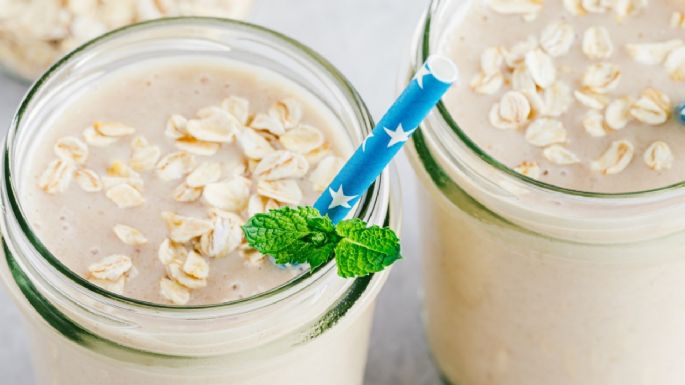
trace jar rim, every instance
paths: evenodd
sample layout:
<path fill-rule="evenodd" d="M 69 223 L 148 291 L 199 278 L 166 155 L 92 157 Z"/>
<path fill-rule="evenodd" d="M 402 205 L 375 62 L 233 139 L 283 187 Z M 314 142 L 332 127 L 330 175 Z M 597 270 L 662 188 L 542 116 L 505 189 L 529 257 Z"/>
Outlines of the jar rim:
<path fill-rule="evenodd" d="M 685 188 L 685 181 L 679 182 L 665 186 L 651 189 L 634 191 L 612 193 L 600 192 L 593 192 L 566 188 L 537 180 L 519 173 L 496 159 L 483 149 L 474 141 L 469 136 L 457 123 L 441 99 L 437 105 L 439 123 L 446 127 L 477 157 L 499 172 L 527 185 L 552 193 L 559 193 L 571 197 L 605 201 L 614 201 L 623 199 L 650 198 L 674 192 Z M 412 69 L 417 70 L 419 65 L 425 61 L 432 54 L 435 47 L 431 47 L 431 33 L 433 29 L 433 18 L 449 0 L 431 0 L 424 18 L 424 24 L 420 31 L 417 49 L 420 60 L 412 64 Z M 438 142 L 441 146 L 445 143 Z"/>
<path fill-rule="evenodd" d="M 67 64 L 77 59 L 94 47 L 112 40 L 149 29 L 162 28 L 172 25 L 187 25 L 212 26 L 230 29 L 238 29 L 273 40 L 291 50 L 295 55 L 311 61 L 338 89 L 344 92 L 346 98 L 355 111 L 362 130 L 370 132 L 374 123 L 368 108 L 356 90 L 343 74 L 317 52 L 296 40 L 273 30 L 247 22 L 221 18 L 192 16 L 164 18 L 128 25 L 106 33 L 81 45 L 54 63 L 30 88 L 22 100 L 12 120 L 6 140 L 2 159 L 4 166 L 2 171 L 5 196 L 10 211 L 23 233 L 42 258 L 60 274 L 72 282 L 101 297 L 141 309 L 151 309 L 155 311 L 192 312 L 227 309 L 254 304 L 271 299 L 277 301 L 281 298 L 289 297 L 312 285 L 321 279 L 335 273 L 336 266 L 334 260 L 309 272 L 305 272 L 282 284 L 260 293 L 248 297 L 219 303 L 196 305 L 170 305 L 141 300 L 114 293 L 97 286 L 70 269 L 52 254 L 33 231 L 20 206 L 12 170 L 14 137 L 26 112 L 34 97 L 43 86 Z M 378 207 L 386 203 L 388 170 L 382 175 L 359 201 L 355 216 L 371 216 Z"/>

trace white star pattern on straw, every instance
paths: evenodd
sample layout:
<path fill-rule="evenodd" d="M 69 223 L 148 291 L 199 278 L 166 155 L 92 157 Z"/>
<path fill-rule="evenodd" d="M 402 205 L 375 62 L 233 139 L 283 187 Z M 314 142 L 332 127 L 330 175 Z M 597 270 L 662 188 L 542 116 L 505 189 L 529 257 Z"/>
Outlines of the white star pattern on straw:
<path fill-rule="evenodd" d="M 432 72 L 427 68 L 428 67 L 424 64 L 419 70 L 415 76 L 414 79 L 417 81 L 419 88 L 423 89 L 423 78 L 428 75 Z"/>
<path fill-rule="evenodd" d="M 331 209 L 340 206 L 346 208 L 351 208 L 350 203 L 348 203 L 358 195 L 354 195 L 348 196 L 344 195 L 343 186 L 341 185 L 337 191 L 335 191 L 329 187 L 329 192 L 332 198 L 332 201 L 327 209 Z"/>
<path fill-rule="evenodd" d="M 364 140 L 362 144 L 362 151 L 364 152 L 366 151 L 366 147 L 365 149 L 368 140 L 374 136 L 373 132 L 371 132 Z"/>
<path fill-rule="evenodd" d="M 409 138 L 415 129 L 414 130 L 404 131 L 401 122 L 395 131 L 389 130 L 388 128 L 384 128 L 385 132 L 387 133 L 390 138 L 390 140 L 387 146 L 389 148 L 398 143 L 406 142 Z"/>

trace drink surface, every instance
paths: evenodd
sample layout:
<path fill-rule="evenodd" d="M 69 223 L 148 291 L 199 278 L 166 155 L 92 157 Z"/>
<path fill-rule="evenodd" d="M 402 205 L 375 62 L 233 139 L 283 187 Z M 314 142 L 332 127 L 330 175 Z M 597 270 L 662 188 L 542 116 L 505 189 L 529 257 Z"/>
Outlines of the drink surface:
<path fill-rule="evenodd" d="M 239 226 L 249 215 L 286 204 L 312 204 L 352 147 L 331 111 L 315 97 L 283 76 L 263 69 L 214 59 L 182 58 L 173 61 L 156 59 L 114 72 L 67 101 L 63 109 L 49 120 L 35 144 L 20 187 L 21 205 L 34 231 L 55 257 L 76 273 L 109 290 L 137 299 L 164 304 L 213 304 L 244 298 L 277 287 L 305 271 L 305 266 L 278 266 L 245 245 Z"/>
<path fill-rule="evenodd" d="M 685 100 L 685 8 L 680 0 L 651 0 L 647 5 L 640 1 L 617 2 L 614 7 L 599 5 L 586 10 L 580 1 L 515 2 L 499 1 L 471 1 L 452 17 L 452 26 L 439 47 L 459 65 L 465 84 L 451 92 L 445 99 L 446 106 L 461 129 L 485 152 L 500 162 L 526 175 L 547 183 L 574 190 L 615 193 L 647 190 L 671 185 L 685 180 L 685 128 L 673 114 L 673 109 Z"/>

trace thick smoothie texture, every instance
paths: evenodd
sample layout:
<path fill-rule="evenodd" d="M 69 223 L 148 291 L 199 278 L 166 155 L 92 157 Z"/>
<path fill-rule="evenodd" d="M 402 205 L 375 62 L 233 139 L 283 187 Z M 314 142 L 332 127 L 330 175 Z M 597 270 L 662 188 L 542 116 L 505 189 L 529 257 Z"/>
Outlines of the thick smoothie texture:
<path fill-rule="evenodd" d="M 673 109 L 685 100 L 685 83 L 682 76 L 685 33 L 681 23 L 684 4 L 680 1 L 493 1 L 443 1 L 431 15 L 432 49 L 448 54 L 460 67 L 463 83 L 443 100 L 450 117 L 473 143 L 454 135 L 446 120 L 432 116 L 413 140 L 410 153 L 422 185 L 419 196 L 419 230 L 423 237 L 427 335 L 436 361 L 448 383 L 456 385 L 614 385 L 683 384 L 685 375 L 680 361 L 685 354 L 683 277 L 685 273 L 685 230 L 681 219 L 685 208 L 680 190 L 621 197 L 602 198 L 583 193 L 561 193 L 556 187 L 593 193 L 631 192 L 662 188 L 685 180 L 682 156 L 685 144 L 685 128 L 673 114 Z M 494 166 L 498 162 L 530 178 L 556 186 L 544 187 Z"/>
<path fill-rule="evenodd" d="M 77 95 L 48 126 L 35 145 L 22 185 L 22 206 L 34 231 L 51 253 L 70 269 L 94 283 L 122 295 L 150 302 L 169 304 L 214 304 L 252 296 L 283 284 L 305 270 L 305 266 L 280 266 L 246 246 L 240 226 L 250 215 L 280 206 L 312 203 L 335 174 L 352 147 L 329 110 L 303 88 L 274 73 L 241 65 L 187 59 L 170 62 L 152 60 L 112 74 L 82 95 Z"/>
<path fill-rule="evenodd" d="M 640 191 L 671 185 L 685 180 L 683 124 L 672 113 L 674 106 L 685 102 L 685 29 L 672 23 L 684 9 L 680 0 L 623 1 L 631 6 L 627 9 L 605 6 L 585 10 L 579 1 L 563 5 L 561 0 L 541 2 L 511 1 L 471 1 L 462 13 L 453 15 L 453 24 L 439 48 L 459 65 L 465 84 L 454 89 L 444 101 L 456 122 L 482 150 L 500 162 L 540 181 L 575 190 L 597 192 L 619 192 Z M 527 15 L 516 12 L 516 6 L 504 7 L 513 3 L 532 4 Z"/>

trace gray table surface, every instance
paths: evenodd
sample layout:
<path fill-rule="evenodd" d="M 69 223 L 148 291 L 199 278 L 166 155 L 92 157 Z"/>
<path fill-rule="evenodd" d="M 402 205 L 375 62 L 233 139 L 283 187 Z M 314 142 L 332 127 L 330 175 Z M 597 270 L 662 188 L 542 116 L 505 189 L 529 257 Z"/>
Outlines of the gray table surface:
<path fill-rule="evenodd" d="M 250 20 L 289 35 L 320 52 L 344 73 L 361 94 L 377 120 L 397 93 L 396 83 L 400 69 L 408 61 L 410 41 L 415 27 L 427 4 L 427 0 L 256 0 Z M 430 360 L 421 324 L 420 275 L 418 240 L 408 229 L 415 212 L 414 179 L 404 158 L 396 161 L 402 176 L 404 230 L 402 236 L 405 259 L 396 265 L 379 299 L 371 342 L 365 385 L 435 385 L 439 383 L 436 371 Z M 0 290 L 0 383 L 10 385 L 35 385 L 25 334 L 20 328 L 20 316 L 5 293 Z M 0 75 L 0 126 L 4 133 L 19 101 L 26 90 L 25 86 Z"/>

